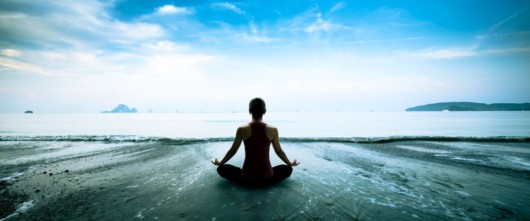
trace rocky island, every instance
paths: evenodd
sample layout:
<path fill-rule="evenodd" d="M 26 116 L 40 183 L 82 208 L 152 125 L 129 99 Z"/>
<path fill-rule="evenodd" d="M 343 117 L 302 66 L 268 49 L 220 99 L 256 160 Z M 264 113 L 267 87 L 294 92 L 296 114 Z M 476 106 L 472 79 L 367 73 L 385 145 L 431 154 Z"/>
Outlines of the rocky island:
<path fill-rule="evenodd" d="M 129 107 L 127 105 L 123 104 L 119 104 L 117 107 L 110 111 L 104 111 L 101 113 L 136 113 L 138 112 L 136 108 L 133 108 L 129 109 Z"/>
<path fill-rule="evenodd" d="M 408 108 L 404 111 L 530 111 L 530 103 L 495 103 L 491 104 L 468 102 L 446 102 L 442 103 L 437 103 L 429 104 Z"/>

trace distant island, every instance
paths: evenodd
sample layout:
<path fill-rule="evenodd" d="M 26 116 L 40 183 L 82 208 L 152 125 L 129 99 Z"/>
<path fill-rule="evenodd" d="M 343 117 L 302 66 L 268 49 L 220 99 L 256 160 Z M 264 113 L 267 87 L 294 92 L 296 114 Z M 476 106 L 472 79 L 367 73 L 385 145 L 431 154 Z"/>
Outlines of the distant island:
<path fill-rule="evenodd" d="M 133 108 L 129 109 L 129 107 L 127 105 L 123 104 L 119 104 L 117 107 L 110 111 L 104 111 L 101 113 L 136 113 L 138 112 L 136 108 Z"/>
<path fill-rule="evenodd" d="M 487 104 L 483 103 L 463 102 L 446 102 L 442 103 L 437 103 L 429 104 L 408 108 L 404 111 L 530 111 L 530 103 L 519 103 L 521 104 L 513 103 L 499 103 Z"/>

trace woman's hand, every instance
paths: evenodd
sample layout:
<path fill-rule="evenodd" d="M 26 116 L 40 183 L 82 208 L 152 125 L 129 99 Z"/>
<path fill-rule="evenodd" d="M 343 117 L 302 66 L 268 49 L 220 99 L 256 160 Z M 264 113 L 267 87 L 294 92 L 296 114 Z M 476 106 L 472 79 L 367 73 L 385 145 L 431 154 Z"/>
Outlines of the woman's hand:
<path fill-rule="evenodd" d="M 290 163 L 289 167 L 290 166 L 293 167 L 298 165 L 301 163 L 299 162 L 295 159 Z"/>
<path fill-rule="evenodd" d="M 210 161 L 215 165 L 218 166 L 220 166 L 220 163 L 216 157 L 215 160 Z"/>

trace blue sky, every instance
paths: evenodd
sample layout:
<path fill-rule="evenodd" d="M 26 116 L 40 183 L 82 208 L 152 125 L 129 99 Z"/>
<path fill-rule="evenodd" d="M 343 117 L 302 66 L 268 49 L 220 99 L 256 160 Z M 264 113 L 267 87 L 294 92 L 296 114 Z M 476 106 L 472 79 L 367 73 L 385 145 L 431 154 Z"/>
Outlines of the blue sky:
<path fill-rule="evenodd" d="M 111 109 L 121 102 L 145 112 L 150 109 L 156 112 L 203 112 L 246 111 L 248 102 L 252 97 L 264 97 L 270 111 L 400 111 L 410 106 L 446 101 L 503 102 L 530 102 L 530 18 L 530 1 L 465 1 L 174 1 L 117 0 L 113 1 L 55 1 L 1 0 L 0 8 L 0 112 L 20 113 L 28 109 L 43 113 L 64 112 L 97 112 Z"/>

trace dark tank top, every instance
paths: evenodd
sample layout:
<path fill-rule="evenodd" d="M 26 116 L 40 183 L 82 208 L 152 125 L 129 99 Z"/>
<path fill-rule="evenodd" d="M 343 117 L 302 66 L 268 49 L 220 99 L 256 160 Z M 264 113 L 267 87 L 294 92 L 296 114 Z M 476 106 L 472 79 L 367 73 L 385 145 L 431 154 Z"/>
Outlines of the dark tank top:
<path fill-rule="evenodd" d="M 245 150 L 245 159 L 241 175 L 246 178 L 268 178 L 273 176 L 273 172 L 270 161 L 269 156 L 269 152 L 270 148 L 271 140 L 269 140 L 265 132 L 266 124 L 261 122 L 251 122 L 249 124 L 251 128 L 251 136 L 244 140 Z"/>

